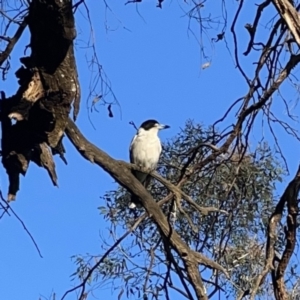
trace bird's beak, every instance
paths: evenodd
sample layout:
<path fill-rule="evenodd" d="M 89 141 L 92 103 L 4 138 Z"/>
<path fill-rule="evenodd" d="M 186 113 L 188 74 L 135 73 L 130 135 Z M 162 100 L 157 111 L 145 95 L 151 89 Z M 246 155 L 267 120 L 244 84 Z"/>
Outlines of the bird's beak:
<path fill-rule="evenodd" d="M 159 124 L 159 129 L 167 129 L 171 127 L 168 125 Z"/>

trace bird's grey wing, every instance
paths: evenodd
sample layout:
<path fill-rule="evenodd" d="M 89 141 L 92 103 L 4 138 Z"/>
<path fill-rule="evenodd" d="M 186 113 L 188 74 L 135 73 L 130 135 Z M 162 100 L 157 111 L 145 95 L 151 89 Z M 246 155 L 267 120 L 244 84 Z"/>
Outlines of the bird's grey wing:
<path fill-rule="evenodd" d="M 158 138 L 157 143 L 156 147 L 157 145 L 158 158 L 156 164 L 152 166 L 152 170 L 155 171 L 156 171 L 160 155 L 161 155 L 162 149 L 161 143 L 159 139 Z M 146 189 L 148 187 L 152 179 L 152 176 L 151 175 L 147 175 L 145 178 L 144 182 L 143 183 Z"/>
<path fill-rule="evenodd" d="M 134 148 L 134 143 L 137 137 L 137 135 L 135 135 L 132 140 L 130 144 L 129 150 L 129 154 L 130 162 L 134 164 L 135 163 L 134 154 L 133 156 Z M 129 208 L 135 208 L 135 207 L 140 205 L 139 197 L 136 196 L 132 194 L 131 197 L 131 202 L 129 204 Z M 131 170 L 132 174 L 138 179 L 137 175 L 137 171 L 133 170 Z"/>
<path fill-rule="evenodd" d="M 135 135 L 132 140 L 130 144 L 129 150 L 130 162 L 133 163 L 134 163 L 133 151 L 134 143 L 137 137 L 137 135 Z"/>
<path fill-rule="evenodd" d="M 162 148 L 161 143 L 159 139 L 157 139 L 156 144 L 154 147 L 154 148 L 157 152 L 157 159 L 153 164 L 150 169 L 153 171 L 156 171 L 159 160 L 160 154 L 161 156 Z M 144 175 L 146 175 L 144 179 L 143 184 L 145 187 L 146 188 L 148 187 L 152 179 L 152 176 L 147 174 Z"/>
<path fill-rule="evenodd" d="M 137 162 L 134 156 L 135 150 L 135 143 L 137 136 L 138 135 L 135 135 L 132 140 L 130 146 L 129 150 L 130 162 L 134 164 L 137 164 Z M 143 184 L 147 176 L 145 173 L 134 170 L 132 170 L 132 174 Z"/>

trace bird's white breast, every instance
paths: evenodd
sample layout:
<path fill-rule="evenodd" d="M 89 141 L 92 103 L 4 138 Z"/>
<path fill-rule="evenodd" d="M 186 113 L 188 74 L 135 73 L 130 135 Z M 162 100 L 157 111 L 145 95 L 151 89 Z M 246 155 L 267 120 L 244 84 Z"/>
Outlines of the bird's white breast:
<path fill-rule="evenodd" d="M 157 135 L 150 132 L 143 132 L 136 135 L 132 141 L 130 149 L 130 158 L 131 162 L 141 167 L 153 170 L 156 169 L 162 149 L 160 140 Z"/>

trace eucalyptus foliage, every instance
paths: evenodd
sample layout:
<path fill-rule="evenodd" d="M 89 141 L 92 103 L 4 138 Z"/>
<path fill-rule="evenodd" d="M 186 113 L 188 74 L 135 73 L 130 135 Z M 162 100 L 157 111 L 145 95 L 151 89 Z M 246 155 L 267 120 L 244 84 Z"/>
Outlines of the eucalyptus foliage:
<path fill-rule="evenodd" d="M 217 291 L 227 295 L 246 295 L 263 266 L 264 260 L 264 244 L 268 219 L 275 203 L 274 195 L 276 182 L 280 182 L 283 171 L 274 154 L 268 145 L 262 142 L 252 153 L 249 149 L 243 153 L 234 149 L 229 153 L 218 158 L 199 170 L 194 169 L 212 150 L 211 145 L 216 145 L 221 136 L 212 127 L 206 128 L 189 120 L 183 129 L 173 138 L 164 144 L 162 155 L 158 170 L 159 174 L 176 185 L 184 178 L 184 184 L 179 187 L 201 207 L 211 207 L 219 209 L 206 215 L 200 213 L 183 199 L 178 203 L 167 188 L 157 181 L 153 179 L 149 190 L 156 202 L 169 197 L 162 207 L 172 226 L 190 247 L 223 266 L 230 275 L 230 281 L 217 272 L 204 267 L 200 269 L 208 294 L 212 295 Z M 185 293 L 181 280 L 187 280 L 184 268 L 177 260 L 176 253 L 167 250 L 154 223 L 146 216 L 135 231 L 108 255 L 94 274 L 93 279 L 102 284 L 109 283 L 113 290 L 117 289 L 120 298 L 123 294 L 129 296 L 160 299 L 167 298 L 172 289 L 176 294 L 176 298 Z M 108 192 L 103 196 L 104 206 L 99 207 L 100 212 L 111 225 L 110 229 L 111 239 L 108 243 L 106 240 L 103 247 L 106 251 L 122 233 L 131 228 L 137 219 L 144 214 L 144 209 L 130 210 L 128 206 L 130 195 L 122 188 Z M 77 275 L 86 274 L 87 266 L 94 264 L 90 257 L 75 257 L 78 265 Z M 268 280 L 261 288 L 259 295 L 268 296 Z M 171 262 L 170 253 L 175 262 Z"/>

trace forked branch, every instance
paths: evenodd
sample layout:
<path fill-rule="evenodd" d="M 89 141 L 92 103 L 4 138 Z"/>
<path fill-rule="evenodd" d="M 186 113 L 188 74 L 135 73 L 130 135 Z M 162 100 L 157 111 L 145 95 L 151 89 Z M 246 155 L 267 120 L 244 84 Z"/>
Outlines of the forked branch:
<path fill-rule="evenodd" d="M 300 189 L 300 165 L 297 172 L 297 173 L 293 180 L 289 184 L 277 205 L 269 220 L 266 251 L 266 257 L 264 269 L 258 277 L 251 293 L 251 299 L 254 299 L 258 289 L 261 285 L 270 271 L 271 271 L 273 284 L 274 294 L 276 299 L 289 299 L 286 290 L 284 278 L 284 274 L 294 250 L 296 243 L 297 213 L 298 215 L 298 196 Z M 288 214 L 287 215 L 287 229 L 285 233 L 285 238 L 286 242 L 282 257 L 280 259 L 275 256 L 275 248 L 278 237 L 278 227 L 284 211 L 285 205 L 287 205 Z"/>
<path fill-rule="evenodd" d="M 156 224 L 163 238 L 179 255 L 187 269 L 188 276 L 196 294 L 198 299 L 207 299 L 204 287 L 199 270 L 199 264 L 205 265 L 213 269 L 216 269 L 220 271 L 227 277 L 229 277 L 225 269 L 216 263 L 212 263 L 205 256 L 190 249 L 181 239 L 177 233 L 169 224 L 166 217 L 152 197 L 138 180 L 131 173 L 130 168 L 126 168 L 123 162 L 117 161 L 112 158 L 106 153 L 98 148 L 87 140 L 82 134 L 74 123 L 69 119 L 67 124 L 66 131 L 67 136 L 83 157 L 101 167 L 108 173 L 120 184 L 132 193 L 140 198 L 143 206 Z"/>
<path fill-rule="evenodd" d="M 14 48 L 16 44 L 22 35 L 23 32 L 27 25 L 27 22 L 24 20 L 19 26 L 14 36 L 13 37 L 8 39 L 8 43 L 4 51 L 0 53 L 0 68 L 2 65 L 6 60 L 7 59 Z M 1 36 L 0 38 L 1 40 Z"/>

